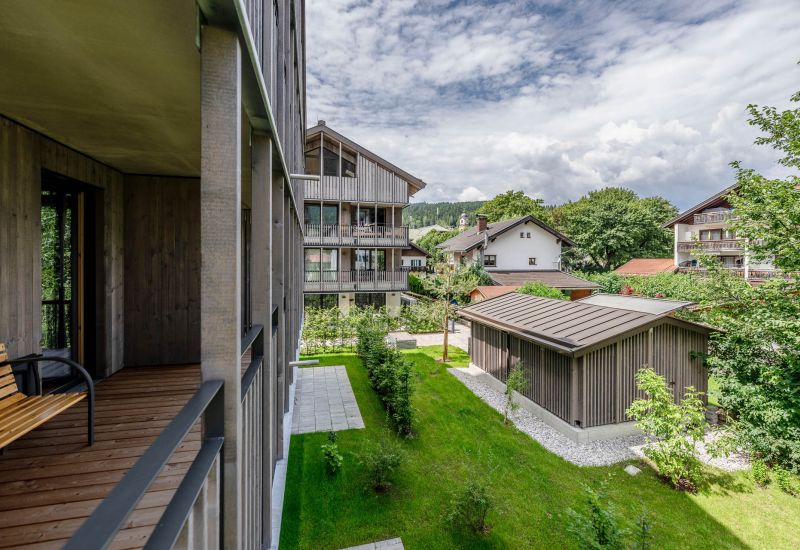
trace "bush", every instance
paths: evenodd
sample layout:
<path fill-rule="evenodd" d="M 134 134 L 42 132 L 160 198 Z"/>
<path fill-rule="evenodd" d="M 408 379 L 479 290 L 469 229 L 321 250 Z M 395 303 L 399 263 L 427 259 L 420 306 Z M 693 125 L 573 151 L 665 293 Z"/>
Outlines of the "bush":
<path fill-rule="evenodd" d="M 800 483 L 797 478 L 789 471 L 777 465 L 773 470 L 776 485 L 784 492 L 793 496 L 800 496 Z"/>
<path fill-rule="evenodd" d="M 522 363 L 517 363 L 511 367 L 508 377 L 506 380 L 506 388 L 505 392 L 506 400 L 504 411 L 504 423 L 509 424 L 509 417 L 510 413 L 515 411 L 519 408 L 519 404 L 514 399 L 514 392 L 522 393 L 527 386 L 527 381 L 522 367 Z"/>
<path fill-rule="evenodd" d="M 327 353 L 338 351 L 352 350 L 356 341 L 357 333 L 357 328 L 363 319 L 373 319 L 387 331 L 393 330 L 399 326 L 398 320 L 390 315 L 385 307 L 376 309 L 371 307 L 351 307 L 347 315 L 343 315 L 338 308 L 317 308 L 309 307 L 304 309 L 304 321 L 302 329 L 302 352 L 306 354 Z"/>
<path fill-rule="evenodd" d="M 328 435 L 328 442 L 320 446 L 325 460 L 325 464 L 328 475 L 335 475 L 340 470 L 343 463 L 343 457 L 340 453 L 338 448 L 336 432 L 331 431 Z"/>
<path fill-rule="evenodd" d="M 438 332 L 442 330 L 442 321 L 444 317 L 443 304 L 438 301 L 434 302 L 421 302 L 408 306 L 402 306 L 400 313 L 400 325 L 411 334 Z"/>
<path fill-rule="evenodd" d="M 763 487 L 769 484 L 771 482 L 769 469 L 765 463 L 761 460 L 756 459 L 751 462 L 751 477 L 756 484 Z"/>
<path fill-rule="evenodd" d="M 467 483 L 461 491 L 452 499 L 447 519 L 452 526 L 458 528 L 467 528 L 477 534 L 487 534 L 490 529 L 486 522 L 487 515 L 493 504 L 486 485 L 473 479 Z"/>
<path fill-rule="evenodd" d="M 414 412 L 412 401 L 414 382 L 412 366 L 399 351 L 389 348 L 385 343 L 386 330 L 377 320 L 365 318 L 359 325 L 356 350 L 365 365 L 371 385 L 381 400 L 388 416 L 399 434 L 410 437 L 413 433 Z"/>
<path fill-rule="evenodd" d="M 418 276 L 413 273 L 408 273 L 408 281 L 409 291 L 417 294 L 425 296 L 426 294 L 426 290 L 423 284 Z"/>
<path fill-rule="evenodd" d="M 548 286 L 538 281 L 531 281 L 527 282 L 517 290 L 518 293 L 541 297 L 563 300 L 569 299 L 564 293 L 557 289 Z"/>
<path fill-rule="evenodd" d="M 602 481 L 596 490 L 585 484 L 584 489 L 586 509 L 579 512 L 572 509 L 566 510 L 570 520 L 567 529 L 576 539 L 581 549 L 621 549 L 625 548 L 624 539 L 626 533 L 620 526 L 613 509 L 608 503 L 607 492 L 607 481 Z"/>
<path fill-rule="evenodd" d="M 397 445 L 387 439 L 380 442 L 377 447 L 369 450 L 361 455 L 360 460 L 361 464 L 365 467 L 367 479 L 368 487 L 378 493 L 382 493 L 388 491 L 391 487 L 397 469 L 402 463 L 404 458 L 402 452 Z"/>
<path fill-rule="evenodd" d="M 634 401 L 626 412 L 632 418 L 648 437 L 648 442 L 644 448 L 644 453 L 655 465 L 661 475 L 670 480 L 676 488 L 693 491 L 700 480 L 702 469 L 698 456 L 696 443 L 704 437 L 705 429 L 705 408 L 699 393 L 691 387 L 686 388 L 683 400 L 678 405 L 674 402 L 672 390 L 666 385 L 664 378 L 648 367 L 638 371 L 636 376 L 637 388 L 646 393 L 648 398 Z"/>

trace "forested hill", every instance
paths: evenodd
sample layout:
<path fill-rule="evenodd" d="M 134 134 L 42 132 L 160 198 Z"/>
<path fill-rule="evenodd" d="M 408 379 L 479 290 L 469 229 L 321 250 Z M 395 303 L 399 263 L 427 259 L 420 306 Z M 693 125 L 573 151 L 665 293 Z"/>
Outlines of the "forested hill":
<path fill-rule="evenodd" d="M 474 223 L 474 217 L 475 211 L 483 205 L 485 201 L 472 201 L 468 202 L 450 202 L 428 203 L 424 202 L 411 204 L 405 208 L 403 216 L 404 224 L 412 228 L 417 228 L 437 224 L 447 227 L 456 227 L 461 214 L 465 212 L 469 215 L 470 223 Z"/>

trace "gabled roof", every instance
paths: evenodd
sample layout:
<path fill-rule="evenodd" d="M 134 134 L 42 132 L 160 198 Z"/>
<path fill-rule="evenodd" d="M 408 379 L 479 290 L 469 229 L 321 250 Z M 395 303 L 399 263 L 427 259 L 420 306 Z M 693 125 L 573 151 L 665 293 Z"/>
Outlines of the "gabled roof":
<path fill-rule="evenodd" d="M 708 334 L 712 329 L 704 326 L 676 319 L 668 316 L 594 305 L 578 301 L 569 301 L 537 297 L 514 292 L 473 304 L 459 310 L 459 314 L 464 318 L 502 330 L 571 356 L 577 356 L 653 325 L 666 322 Z"/>
<path fill-rule="evenodd" d="M 511 292 L 515 292 L 520 286 L 478 286 L 469 293 L 472 294 L 476 292 L 483 296 L 485 300 L 486 299 L 494 298 Z"/>
<path fill-rule="evenodd" d="M 412 175 L 353 141 L 339 133 L 323 122 L 316 125 L 306 131 L 306 141 L 322 132 L 352 149 L 356 150 L 359 154 L 373 161 L 406 180 L 411 185 L 419 190 L 425 187 L 426 183 L 420 179 Z"/>
<path fill-rule="evenodd" d="M 600 288 L 599 284 L 576 277 L 566 272 L 555 270 L 525 270 L 519 271 L 515 270 L 501 271 L 493 271 L 487 271 L 487 273 L 495 284 L 503 286 L 515 286 L 519 287 L 528 282 L 539 282 L 553 288 L 561 290 L 590 289 Z"/>
<path fill-rule="evenodd" d="M 437 248 L 441 249 L 446 252 L 467 252 L 483 244 L 485 239 L 493 240 L 503 233 L 529 221 L 534 223 L 560 240 L 566 245 L 570 246 L 575 245 L 570 239 L 545 223 L 530 215 L 517 218 L 491 223 L 487 225 L 486 231 L 478 232 L 476 226 L 471 227 L 457 235 L 438 245 Z"/>
<path fill-rule="evenodd" d="M 705 209 L 727 204 L 726 196 L 736 187 L 736 183 L 683 212 L 673 219 L 667 222 L 662 226 L 665 228 L 671 228 L 677 223 L 685 223 L 693 219 L 693 215 L 700 212 Z"/>
<path fill-rule="evenodd" d="M 659 273 L 667 273 L 674 272 L 678 269 L 674 264 L 673 258 L 636 258 L 630 260 L 613 271 L 621 275 L 651 275 Z"/>
<path fill-rule="evenodd" d="M 413 251 L 419 252 L 421 254 L 428 258 L 430 257 L 430 254 L 424 249 L 419 246 L 413 242 L 409 241 L 409 248 Z"/>

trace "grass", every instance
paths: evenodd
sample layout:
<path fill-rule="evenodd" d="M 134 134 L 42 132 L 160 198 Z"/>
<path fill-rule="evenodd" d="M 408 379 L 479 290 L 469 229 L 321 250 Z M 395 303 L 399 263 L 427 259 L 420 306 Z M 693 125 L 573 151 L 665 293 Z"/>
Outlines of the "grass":
<path fill-rule="evenodd" d="M 385 414 L 368 381 L 365 369 L 354 354 L 317 355 L 321 365 L 345 365 L 367 428 L 339 432 L 339 445 L 345 460 L 342 473 L 335 477 L 326 476 L 319 446 L 327 440 L 325 433 L 292 435 L 281 536 L 281 548 L 341 548 L 399 536 L 407 548 L 571 548 L 576 546 L 566 530 L 568 508 L 582 508 L 581 484 L 592 484 L 610 476 L 609 499 L 624 525 L 629 526 L 645 507 L 651 515 L 655 548 L 790 548 L 800 537 L 800 501 L 771 488 L 757 489 L 744 472 L 733 475 L 709 469 L 709 481 L 696 496 L 671 490 L 648 469 L 633 478 L 622 471 L 625 463 L 609 467 L 581 468 L 560 459 L 517 430 L 504 426 L 501 415 L 482 402 L 434 360 L 442 354 L 439 346 L 405 352 L 416 368 L 418 383 L 414 404 L 418 410 L 417 437 L 400 442 L 407 455 L 391 491 L 378 496 L 366 488 L 357 456 L 367 447 L 387 435 Z M 453 492 L 473 477 L 487 480 L 495 505 L 487 517 L 492 531 L 484 537 L 450 529 L 444 520 Z M 466 366 L 469 358 L 461 351 L 451 347 L 451 366 Z"/>

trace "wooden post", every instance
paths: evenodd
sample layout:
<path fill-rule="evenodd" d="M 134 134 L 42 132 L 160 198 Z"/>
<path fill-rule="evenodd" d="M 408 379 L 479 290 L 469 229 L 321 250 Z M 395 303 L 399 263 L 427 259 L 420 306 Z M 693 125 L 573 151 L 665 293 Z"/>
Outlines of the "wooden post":
<path fill-rule="evenodd" d="M 264 360 L 261 377 L 263 402 L 260 410 L 255 413 L 260 415 L 262 446 L 261 456 L 262 480 L 261 510 L 262 534 L 262 543 L 268 543 L 271 535 L 271 502 L 273 465 L 275 449 L 273 444 L 272 427 L 275 423 L 274 418 L 274 391 L 272 371 L 275 367 L 271 360 L 272 339 L 271 322 L 271 254 L 272 244 L 271 203 L 272 145 L 270 137 L 257 133 L 252 136 L 252 246 L 253 264 L 251 270 L 251 307 L 253 323 L 263 325 L 263 346 Z"/>
<path fill-rule="evenodd" d="M 201 77 L 201 367 L 203 380 L 220 379 L 224 381 L 224 433 L 222 494 L 223 498 L 223 548 L 241 548 L 242 518 L 240 507 L 241 479 L 241 442 L 242 416 L 240 400 L 241 376 L 240 368 L 241 350 L 241 140 L 241 62 L 237 34 L 205 25 L 202 29 Z"/>

